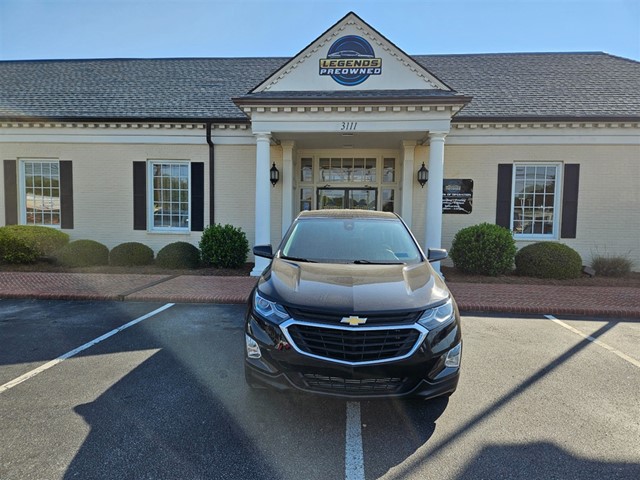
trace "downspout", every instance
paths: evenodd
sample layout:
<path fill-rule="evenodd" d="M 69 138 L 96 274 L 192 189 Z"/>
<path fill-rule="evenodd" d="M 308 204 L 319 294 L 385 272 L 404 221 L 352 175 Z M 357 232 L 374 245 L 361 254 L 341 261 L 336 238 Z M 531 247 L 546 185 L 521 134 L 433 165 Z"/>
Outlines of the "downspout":
<path fill-rule="evenodd" d="M 209 225 L 215 225 L 215 191 L 214 187 L 215 173 L 215 167 L 214 169 L 215 162 L 214 145 L 211 136 L 212 129 L 212 125 L 209 121 L 206 125 L 206 140 L 209 147 L 209 200 L 210 216 Z"/>

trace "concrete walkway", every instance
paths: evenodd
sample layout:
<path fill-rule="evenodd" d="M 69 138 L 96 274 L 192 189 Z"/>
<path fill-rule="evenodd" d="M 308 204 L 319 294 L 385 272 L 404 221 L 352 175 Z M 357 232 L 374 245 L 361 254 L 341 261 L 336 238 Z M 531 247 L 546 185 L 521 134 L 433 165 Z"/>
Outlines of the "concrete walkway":
<path fill-rule="evenodd" d="M 0 272 L 0 298 L 23 298 L 85 300 L 152 301 L 192 303 L 245 303 L 256 281 L 255 277 L 228 277 L 222 276 L 115 274 Z M 625 287 L 592 287 L 459 283 L 448 283 L 462 312 L 497 312 L 535 314 L 596 316 L 640 318 L 640 289 Z"/>

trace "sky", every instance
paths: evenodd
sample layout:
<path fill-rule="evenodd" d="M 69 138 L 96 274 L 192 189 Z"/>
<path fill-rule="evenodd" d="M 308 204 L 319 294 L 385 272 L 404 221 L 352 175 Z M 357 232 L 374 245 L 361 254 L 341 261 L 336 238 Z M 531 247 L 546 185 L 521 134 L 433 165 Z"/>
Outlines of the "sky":
<path fill-rule="evenodd" d="M 351 10 L 408 54 L 448 54 L 471 53 L 600 51 L 640 61 L 640 0 L 287 0 L 0 0 L 0 60 L 95 58 L 251 57 L 276 56 L 289 57 L 295 55 Z"/>

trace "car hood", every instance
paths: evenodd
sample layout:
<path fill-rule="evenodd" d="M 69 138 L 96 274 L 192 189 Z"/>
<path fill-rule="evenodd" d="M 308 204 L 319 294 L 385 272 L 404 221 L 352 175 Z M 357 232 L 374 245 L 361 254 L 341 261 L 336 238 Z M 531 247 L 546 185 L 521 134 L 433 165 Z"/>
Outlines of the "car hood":
<path fill-rule="evenodd" d="M 443 281 L 426 262 L 414 265 L 379 265 L 327 264 L 298 262 L 275 258 L 260 279 L 257 287 L 260 292 L 272 300 L 287 306 L 318 309 L 347 313 L 365 312 L 369 313 L 399 310 L 419 310 L 435 303 L 441 302 L 449 296 L 449 292 Z"/>

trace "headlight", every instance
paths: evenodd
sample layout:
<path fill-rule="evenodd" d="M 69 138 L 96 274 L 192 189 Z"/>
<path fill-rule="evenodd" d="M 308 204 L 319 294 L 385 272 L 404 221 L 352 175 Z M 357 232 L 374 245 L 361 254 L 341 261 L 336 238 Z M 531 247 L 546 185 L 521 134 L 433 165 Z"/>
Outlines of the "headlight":
<path fill-rule="evenodd" d="M 282 306 L 274 302 L 269 301 L 260 295 L 256 289 L 254 300 L 254 308 L 257 313 L 263 317 L 277 324 L 279 324 L 291 317 Z"/>
<path fill-rule="evenodd" d="M 445 303 L 437 307 L 431 308 L 426 310 L 418 321 L 423 326 L 429 330 L 451 323 L 455 318 L 452 298 L 450 297 Z"/>

